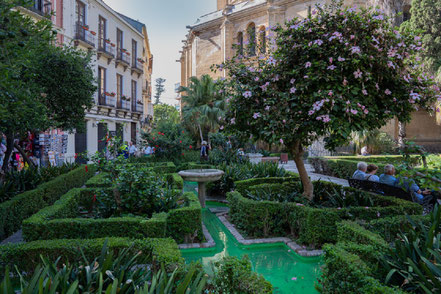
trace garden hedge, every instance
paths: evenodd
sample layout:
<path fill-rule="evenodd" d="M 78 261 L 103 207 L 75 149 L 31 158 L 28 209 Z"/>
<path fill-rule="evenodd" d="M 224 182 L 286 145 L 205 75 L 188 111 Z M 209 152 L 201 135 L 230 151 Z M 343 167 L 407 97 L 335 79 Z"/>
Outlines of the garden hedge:
<path fill-rule="evenodd" d="M 165 175 L 167 183 L 173 188 L 176 189 L 182 190 L 184 185 L 184 181 L 182 177 L 179 174 L 175 173 L 171 173 Z"/>
<path fill-rule="evenodd" d="M 216 168 L 214 165 L 197 163 L 193 162 L 189 162 L 181 164 L 180 164 L 177 169 L 178 171 L 196 169 L 214 169 Z"/>
<path fill-rule="evenodd" d="M 363 161 L 369 164 L 375 164 L 379 167 L 377 174 L 382 174 L 384 171 L 384 167 L 388 164 L 394 164 L 396 168 L 403 161 L 402 156 L 396 156 L 388 155 L 386 156 L 348 156 L 326 157 L 312 157 L 308 158 L 308 160 L 314 168 L 315 172 L 317 173 L 331 176 L 346 179 L 351 178 L 353 174 L 357 169 L 358 162 Z M 419 163 L 418 162 L 418 158 L 414 157 L 415 164 Z"/>
<path fill-rule="evenodd" d="M 257 178 L 253 178 L 234 182 L 235 187 L 235 191 L 245 195 L 245 191 L 249 189 L 250 187 L 263 184 L 279 184 L 285 182 L 298 182 L 300 181 L 300 177 L 296 174 L 290 174 L 289 177 L 275 177 Z"/>
<path fill-rule="evenodd" d="M 7 201 L 0 204 L 0 238 L 2 239 L 11 235 L 20 229 L 23 220 L 29 217 L 43 208 L 54 203 L 56 201 L 63 195 L 73 188 L 81 187 L 85 184 L 87 180 L 95 175 L 95 166 L 81 166 L 73 170 L 37 187 L 36 189 L 22 193 Z"/>
<path fill-rule="evenodd" d="M 342 189 L 347 193 L 360 193 L 367 194 L 379 206 L 369 207 L 331 208 L 317 208 L 305 206 L 299 203 L 287 202 L 263 201 L 255 201 L 247 198 L 237 191 L 228 193 L 227 198 L 229 203 L 231 220 L 235 225 L 247 235 L 251 237 L 263 237 L 293 235 L 298 238 L 300 242 L 312 245 L 318 246 L 328 242 L 337 242 L 337 223 L 343 220 L 363 220 L 368 221 L 384 217 L 408 214 L 410 215 L 422 213 L 422 207 L 418 204 L 410 202 L 397 198 L 377 195 L 347 187 L 342 187 L 332 183 L 314 181 L 316 194 L 319 194 L 320 189 L 325 189 L 331 187 Z M 287 186 L 282 183 L 281 186 Z M 272 186 L 275 184 L 266 184 Z"/>
<path fill-rule="evenodd" d="M 101 172 L 88 180 L 85 185 L 86 185 L 87 188 L 90 188 L 109 187 L 109 184 L 105 183 L 105 179 L 108 174 L 108 173 Z"/>
<path fill-rule="evenodd" d="M 7 266 L 13 268 L 15 264 L 20 270 L 27 271 L 33 271 L 38 264 L 42 262 L 40 256 L 48 258 L 53 262 L 59 257 L 61 257 L 60 262 L 65 263 L 83 260 L 81 250 L 87 259 L 91 259 L 100 255 L 103 245 L 107 240 L 109 249 L 116 251 L 132 246 L 134 254 L 142 250 L 143 255 L 147 256 L 150 263 L 159 265 L 163 263 L 169 266 L 175 265 L 183 263 L 182 257 L 175 241 L 169 238 L 159 239 L 139 239 L 135 240 L 127 238 L 101 238 L 99 239 L 63 239 L 53 240 L 35 241 L 27 243 L 11 244 L 0 246 L 0 273 L 4 273 L 4 268 Z"/>
<path fill-rule="evenodd" d="M 385 278 L 387 274 L 382 265 L 380 260 L 382 256 L 389 249 L 387 242 L 378 235 L 363 228 L 354 222 L 346 221 L 337 224 L 338 232 L 338 243 L 334 245 L 328 244 L 323 247 L 324 251 L 324 255 L 323 259 L 324 265 L 318 287 L 321 293 L 406 293 L 398 289 L 385 286 L 379 282 Z"/>
<path fill-rule="evenodd" d="M 189 201 L 189 206 L 154 215 L 149 220 L 142 217 L 118 217 L 103 219 L 99 219 L 81 218 L 77 217 L 80 203 L 89 203 L 91 198 L 96 190 L 92 189 L 72 189 L 53 205 L 45 208 L 41 210 L 23 222 L 23 236 L 26 241 L 61 239 L 75 239 L 79 238 L 90 239 L 106 237 L 127 237 L 140 239 L 145 238 L 156 238 L 171 237 L 181 243 L 189 239 L 191 235 L 202 236 L 202 229 L 201 208 L 197 196 L 192 193 L 185 193 L 184 195 Z M 179 227 L 174 224 L 179 222 Z"/>

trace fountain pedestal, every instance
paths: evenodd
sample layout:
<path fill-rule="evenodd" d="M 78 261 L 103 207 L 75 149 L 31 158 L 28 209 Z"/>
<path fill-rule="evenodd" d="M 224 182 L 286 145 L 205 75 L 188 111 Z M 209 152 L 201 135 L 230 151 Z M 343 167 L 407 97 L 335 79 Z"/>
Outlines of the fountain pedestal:
<path fill-rule="evenodd" d="M 198 195 L 201 206 L 204 208 L 207 206 L 205 205 L 206 199 L 206 183 L 216 181 L 220 179 L 224 173 L 223 171 L 214 169 L 195 169 L 193 170 L 187 170 L 179 172 L 179 174 L 185 181 L 196 182 L 198 183 Z"/>

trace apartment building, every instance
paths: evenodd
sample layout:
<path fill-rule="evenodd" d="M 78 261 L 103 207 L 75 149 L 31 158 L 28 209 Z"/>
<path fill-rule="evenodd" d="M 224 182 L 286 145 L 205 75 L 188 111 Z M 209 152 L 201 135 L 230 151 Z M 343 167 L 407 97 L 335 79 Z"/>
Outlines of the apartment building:
<path fill-rule="evenodd" d="M 154 113 L 151 98 L 151 78 L 153 61 L 146 26 L 138 21 L 116 12 L 103 1 L 99 0 L 35 0 L 33 8 L 24 11 L 35 18 L 50 17 L 59 33 L 57 39 L 60 44 L 65 44 L 78 47 L 93 54 L 92 62 L 98 90 L 94 97 L 95 101 L 94 107 L 86 113 L 85 133 L 76 132 L 67 134 L 67 144 L 63 158 L 67 161 L 72 161 L 77 153 L 102 151 L 106 144 L 105 137 L 107 133 L 121 137 L 125 141 L 139 142 L 142 128 L 146 126 Z M 48 15 L 53 12 L 52 16 Z"/>

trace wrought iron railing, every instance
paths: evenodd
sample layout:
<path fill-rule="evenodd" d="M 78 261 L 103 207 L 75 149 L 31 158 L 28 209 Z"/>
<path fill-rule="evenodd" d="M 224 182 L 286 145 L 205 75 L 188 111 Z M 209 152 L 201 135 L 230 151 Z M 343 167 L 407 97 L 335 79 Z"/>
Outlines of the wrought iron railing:
<path fill-rule="evenodd" d="M 102 93 L 99 95 L 98 104 L 102 106 L 115 107 L 115 97 L 110 96 L 112 95 L 107 95 L 106 93 Z"/>
<path fill-rule="evenodd" d="M 117 52 L 117 60 L 121 61 L 127 64 L 130 64 L 130 59 L 126 52 L 128 51 L 122 49 L 118 49 Z"/>
<path fill-rule="evenodd" d="M 99 43 L 98 50 L 106 53 L 112 56 L 115 56 L 115 47 L 110 44 L 104 38 L 100 38 L 99 41 Z"/>
<path fill-rule="evenodd" d="M 75 32 L 75 39 L 80 40 L 87 43 L 92 46 L 95 47 L 96 38 L 95 37 L 89 30 L 88 26 L 80 23 L 76 23 Z"/>
<path fill-rule="evenodd" d="M 124 97 L 120 96 L 118 98 L 117 108 L 120 109 L 126 110 L 130 110 L 130 102 L 126 100 L 125 96 L 123 100 L 123 98 Z"/>

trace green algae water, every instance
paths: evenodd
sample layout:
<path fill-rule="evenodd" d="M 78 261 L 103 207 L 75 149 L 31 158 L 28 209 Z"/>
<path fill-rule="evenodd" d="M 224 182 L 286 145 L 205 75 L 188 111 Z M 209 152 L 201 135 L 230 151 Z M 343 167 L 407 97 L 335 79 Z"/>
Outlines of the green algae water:
<path fill-rule="evenodd" d="M 274 293 L 296 293 L 300 294 L 319 293 L 313 288 L 320 273 L 319 271 L 321 258 L 319 257 L 304 258 L 291 251 L 284 243 L 266 244 L 244 245 L 240 244 L 216 216 L 207 209 L 203 209 L 203 221 L 211 235 L 216 243 L 216 246 L 212 248 L 188 249 L 181 250 L 183 256 L 188 264 L 195 261 L 200 261 L 205 269 L 208 273 L 212 273 L 212 262 L 219 260 L 226 256 L 234 256 L 241 257 L 244 255 L 248 255 L 253 265 L 253 270 L 262 275 L 274 286 Z M 219 206 L 218 204 L 207 202 L 207 207 L 212 207 Z"/>

